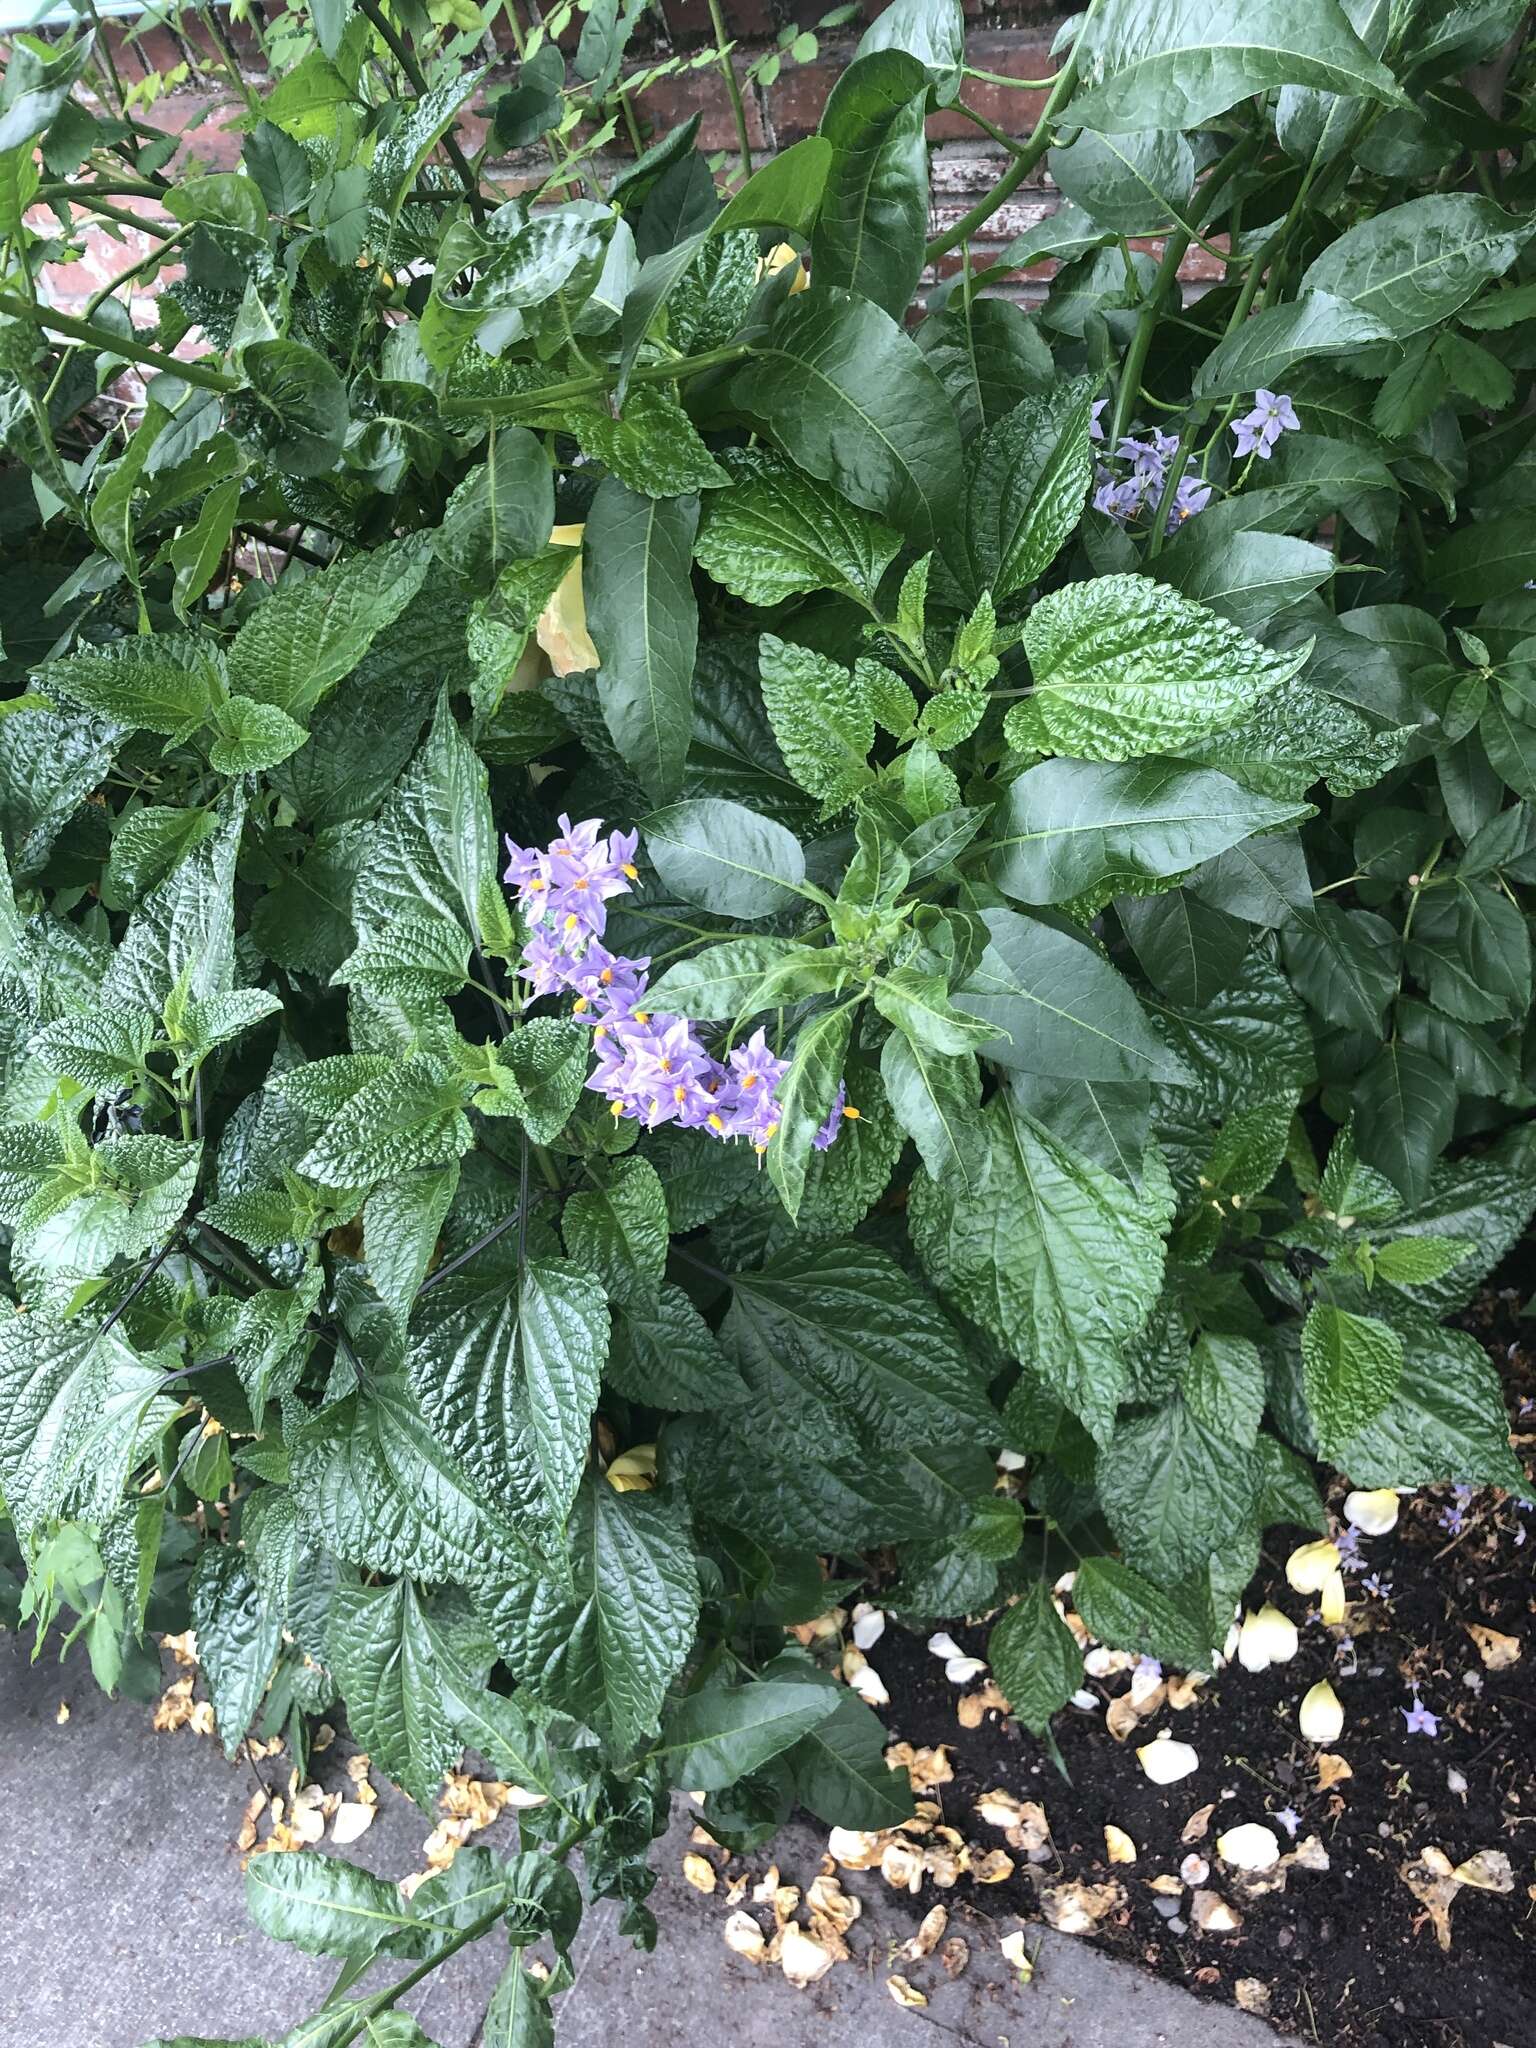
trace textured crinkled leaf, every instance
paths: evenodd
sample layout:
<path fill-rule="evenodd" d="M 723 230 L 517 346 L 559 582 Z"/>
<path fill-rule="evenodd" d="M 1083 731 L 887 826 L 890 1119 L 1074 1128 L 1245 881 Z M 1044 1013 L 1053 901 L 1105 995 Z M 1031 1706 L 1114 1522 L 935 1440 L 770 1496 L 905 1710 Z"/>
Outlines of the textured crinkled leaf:
<path fill-rule="evenodd" d="M 1101 1442 L 1109 1440 L 1127 1372 L 1122 1351 L 1144 1324 L 1162 1287 L 1165 1232 L 1174 1209 L 1167 1176 L 1147 1170 L 1141 1193 L 1070 1151 L 1002 1093 L 987 1108 L 992 1163 L 985 1187 L 973 1196 L 937 1186 L 925 1175 L 913 1183 L 910 1212 L 913 1240 L 927 1272 L 939 1290 L 1016 1356 L 1025 1358 Z"/>
<path fill-rule="evenodd" d="M 332 1668 L 347 1704 L 350 1732 L 375 1765 L 429 1812 L 441 1791 L 443 1774 L 455 1765 L 463 1745 L 441 1696 L 434 1638 L 419 1595 L 409 1577 L 387 1586 L 342 1586 L 330 1632 Z"/>
<path fill-rule="evenodd" d="M 840 663 L 767 633 L 760 639 L 760 672 L 764 703 L 787 767 L 800 785 L 831 809 L 844 805 L 873 778 L 866 758 L 875 741 L 875 723 L 857 667 L 851 675 Z"/>
<path fill-rule="evenodd" d="M 1404 1351 L 1401 1335 L 1380 1319 L 1358 1315 L 1321 1301 L 1311 1308 L 1300 1334 L 1303 1380 L 1309 1410 L 1321 1449 L 1333 1459 L 1342 1445 L 1376 1418 L 1391 1399 L 1402 1375 Z"/>
<path fill-rule="evenodd" d="M 412 1913 L 395 1888 L 384 1880 L 337 1857 L 310 1850 L 298 1850 L 288 1854 L 252 1858 L 246 1872 L 246 1908 L 255 1924 L 271 1938 L 289 1942 L 306 1954 L 349 1957 L 364 1960 L 412 1928 Z"/>
<path fill-rule="evenodd" d="M 713 1331 L 681 1288 L 664 1283 L 654 1303 L 640 1300 L 616 1310 L 604 1377 L 628 1399 L 653 1408 L 709 1413 L 743 1399 L 743 1384 L 725 1356 Z"/>
<path fill-rule="evenodd" d="M 487 791 L 487 770 L 459 729 L 445 697 L 440 699 L 430 734 L 368 833 L 349 912 L 361 942 L 379 933 L 385 941 L 398 920 L 442 918 L 475 934 L 481 890 L 492 882 L 496 869 L 496 844 Z"/>
<path fill-rule="evenodd" d="M 205 840 L 140 903 L 115 951 L 100 990 L 101 1001 L 137 1007 L 158 1014 L 174 987 L 199 1000 L 229 992 L 235 982 L 233 880 L 244 817 L 243 806 L 234 805 L 214 837 Z"/>
<path fill-rule="evenodd" d="M 1121 1420 L 1097 1460 L 1094 1477 L 1099 1500 L 1128 1562 L 1161 1585 L 1200 1573 L 1252 1515 L 1257 1479 L 1247 1452 L 1201 1420 L 1177 1392 L 1156 1408 Z"/>
<path fill-rule="evenodd" d="M 1307 656 L 1305 648 L 1282 654 L 1263 646 L 1218 616 L 1141 577 L 1113 575 L 1066 586 L 1039 601 L 1030 614 L 1024 636 L 1037 687 L 1025 704 L 1031 727 L 1059 751 L 1099 760 L 1121 761 L 1163 750 L 1180 749 L 1238 723 L 1266 692 L 1293 677 Z"/>
<path fill-rule="evenodd" d="M 570 1258 L 596 1275 L 609 1299 L 631 1307 L 656 1305 L 669 1247 L 667 1208 L 660 1178 L 649 1160 L 631 1155 L 596 1171 L 598 1185 L 573 1192 L 562 1211 L 561 1226 Z"/>
<path fill-rule="evenodd" d="M 242 1743 L 263 1696 L 280 1648 L 281 1614 L 266 1604 L 244 1555 L 232 1545 L 205 1544 L 199 1556 L 190 1585 L 192 1625 L 197 1635 L 198 1661 L 205 1678 L 225 1754 L 232 1759 Z"/>
<path fill-rule="evenodd" d="M 1043 1577 L 994 1625 L 988 1637 L 987 1658 L 1015 1718 L 1034 1735 L 1043 1734 L 1052 1716 L 1067 1703 L 1083 1682 L 1082 1652 L 1056 1609 Z"/>
<path fill-rule="evenodd" d="M 399 617 L 421 586 L 430 559 L 419 537 L 410 535 L 275 589 L 242 626 L 228 650 L 231 685 L 243 694 L 279 708 L 301 722 L 360 661 L 376 637 Z"/>
<path fill-rule="evenodd" d="M 810 590 L 841 589 L 873 607 L 882 577 L 900 549 L 900 534 L 847 500 L 829 484 L 802 473 L 767 450 L 729 451 L 725 457 L 734 482 L 705 499 L 694 555 L 710 575 L 737 596 L 765 607 Z"/>
<path fill-rule="evenodd" d="M 1089 428 L 1095 385 L 1090 378 L 1077 378 L 1030 395 L 989 428 L 968 453 L 964 522 L 942 537 L 945 556 L 963 587 L 974 597 L 986 589 L 997 603 L 1037 581 L 1059 552 L 1080 518 L 1093 472 Z"/>
<path fill-rule="evenodd" d="M 1507 1418 L 1498 1374 L 1480 1343 L 1467 1333 L 1445 1329 L 1426 1318 L 1399 1318 L 1404 1347 L 1400 1379 L 1388 1402 L 1375 1419 L 1337 1446 L 1337 1465 L 1359 1488 L 1416 1487 L 1445 1481 L 1503 1487 L 1529 1500 L 1533 1490 L 1509 1445 Z"/>
<path fill-rule="evenodd" d="M 1186 1587 L 1166 1591 L 1118 1560 L 1092 1556 L 1078 1569 L 1073 1586 L 1073 1606 L 1095 1636 L 1108 1647 L 1143 1651 L 1184 1669 L 1211 1669 L 1212 1632 L 1204 1601 L 1194 1598 Z"/>
<path fill-rule="evenodd" d="M 618 419 L 605 411 L 573 412 L 570 427 L 584 453 L 602 463 L 628 490 L 650 498 L 674 498 L 726 486 L 731 474 L 716 461 L 675 394 L 657 385 L 635 385 L 626 396 Z"/>

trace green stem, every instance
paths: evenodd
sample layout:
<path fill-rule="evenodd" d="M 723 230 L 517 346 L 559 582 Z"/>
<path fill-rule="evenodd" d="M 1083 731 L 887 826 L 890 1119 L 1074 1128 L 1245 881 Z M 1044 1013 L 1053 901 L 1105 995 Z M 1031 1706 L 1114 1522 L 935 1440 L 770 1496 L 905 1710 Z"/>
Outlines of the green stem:
<path fill-rule="evenodd" d="M 102 218 L 162 240 L 168 240 L 176 231 L 167 224 L 113 205 L 83 188 L 73 191 L 56 187 L 52 193 L 41 188 L 36 198 L 52 202 L 62 198 L 86 207 Z M 164 195 L 154 194 L 159 199 Z"/>
<path fill-rule="evenodd" d="M 429 91 L 428 83 L 409 46 L 388 22 L 376 0 L 357 0 L 359 10 L 375 29 L 394 57 L 419 98 L 425 98 Z M 443 146 L 461 181 L 476 224 L 484 221 L 486 213 L 478 182 L 451 128 L 442 137 Z"/>
<path fill-rule="evenodd" d="M 439 407 L 445 417 L 486 416 L 497 419 L 536 416 L 547 407 L 612 389 L 613 379 L 607 371 L 570 379 L 526 392 L 443 399 Z M 695 355 L 636 367 L 630 374 L 630 384 L 678 381 L 711 369 L 743 360 L 751 352 L 747 344 L 731 344 Z"/>
<path fill-rule="evenodd" d="M 1013 161 L 988 194 L 947 231 L 929 241 L 924 252 L 925 265 L 933 263 L 976 232 L 1024 181 L 1052 144 L 1056 116 L 1074 92 L 1078 77 L 1076 48 L 1057 76 L 1030 137 L 1018 149 Z M 1091 0 L 1079 31 L 1078 42 L 1100 4 L 1100 0 Z"/>
<path fill-rule="evenodd" d="M 1011 156 L 1018 157 L 1024 153 L 1025 145 L 1016 142 L 986 116 L 961 100 L 954 103 L 953 111 L 958 112 L 986 134 Z"/>
<path fill-rule="evenodd" d="M 33 321 L 45 328 L 158 371 L 166 372 L 195 387 L 232 394 L 242 388 L 238 377 L 205 367 L 198 361 L 183 361 L 146 345 L 41 305 L 34 307 L 12 293 L 0 289 L 0 313 Z"/>
<path fill-rule="evenodd" d="M 718 61 L 731 103 L 736 127 L 743 179 L 751 178 L 753 168 L 749 132 L 744 101 L 734 65 L 719 0 L 708 0 L 709 15 L 716 40 Z"/>
<path fill-rule="evenodd" d="M 964 66 L 964 77 L 1000 86 L 1025 90 L 1047 90 L 1057 83 L 1057 75 L 1042 79 L 1021 79 L 968 65 Z"/>

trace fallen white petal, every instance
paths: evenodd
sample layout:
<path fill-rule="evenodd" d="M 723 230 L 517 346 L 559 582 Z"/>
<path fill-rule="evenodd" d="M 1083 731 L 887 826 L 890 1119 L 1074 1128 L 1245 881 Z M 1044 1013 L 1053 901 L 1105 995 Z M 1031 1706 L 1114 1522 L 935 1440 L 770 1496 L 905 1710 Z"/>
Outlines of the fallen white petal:
<path fill-rule="evenodd" d="M 886 1617 L 883 1611 L 867 1603 L 861 1603 L 853 1609 L 852 1640 L 861 1651 L 867 1651 L 877 1643 L 885 1631 Z"/>
<path fill-rule="evenodd" d="M 1169 1785 L 1199 1769 L 1199 1755 L 1190 1744 L 1165 1736 L 1137 1749 L 1137 1753 L 1144 1773 L 1151 1782 L 1158 1785 Z"/>
<path fill-rule="evenodd" d="M 1341 1567 L 1341 1554 L 1333 1541 L 1319 1540 L 1298 1547 L 1287 1559 L 1286 1576 L 1291 1588 L 1298 1593 L 1313 1594 L 1320 1592 L 1332 1573 Z"/>
<path fill-rule="evenodd" d="M 945 1664 L 945 1676 L 952 1684 L 961 1685 L 968 1683 L 988 1669 L 985 1660 L 963 1654 L 949 1656 Z"/>
<path fill-rule="evenodd" d="M 849 1686 L 866 1704 L 876 1707 L 888 1705 L 890 1701 L 888 1690 L 878 1674 L 872 1667 L 866 1665 L 848 1680 Z"/>
<path fill-rule="evenodd" d="M 1278 1839 L 1272 1830 L 1258 1823 L 1246 1823 L 1225 1832 L 1216 1839 L 1217 1853 L 1225 1863 L 1243 1871 L 1258 1872 L 1272 1868 L 1278 1863 L 1281 1851 Z"/>
<path fill-rule="evenodd" d="M 1316 1742 L 1330 1742 L 1337 1739 L 1342 1730 L 1344 1717 L 1342 1706 L 1331 1684 L 1325 1679 L 1311 1687 L 1301 1702 L 1298 1719 L 1299 1730 L 1306 1739 Z"/>
<path fill-rule="evenodd" d="M 1345 1518 L 1354 1527 L 1369 1536 L 1383 1535 L 1390 1532 L 1398 1522 L 1400 1510 L 1399 1497 L 1394 1489 L 1384 1488 L 1365 1491 L 1352 1491 L 1347 1495 L 1344 1505 Z"/>
<path fill-rule="evenodd" d="M 1246 1612 L 1239 1634 L 1237 1657 L 1242 1668 L 1252 1674 L 1259 1674 L 1294 1657 L 1298 1648 L 1298 1634 L 1295 1626 L 1286 1615 L 1271 1604 L 1267 1604 L 1257 1612 Z"/>

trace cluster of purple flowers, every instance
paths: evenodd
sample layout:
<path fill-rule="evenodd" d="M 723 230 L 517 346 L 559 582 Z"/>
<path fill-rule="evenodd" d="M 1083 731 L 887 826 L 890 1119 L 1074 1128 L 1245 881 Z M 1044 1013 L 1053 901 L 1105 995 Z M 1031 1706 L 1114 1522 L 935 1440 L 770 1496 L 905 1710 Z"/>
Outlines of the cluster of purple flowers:
<path fill-rule="evenodd" d="M 507 839 L 509 861 L 504 876 L 532 928 L 519 969 L 533 997 L 572 994 L 575 1014 L 592 1025 L 597 1062 L 585 1085 L 608 1099 L 613 1115 L 637 1118 L 649 1129 L 668 1122 L 705 1131 L 722 1140 L 744 1138 L 761 1154 L 783 1118 L 777 1089 L 790 1063 L 772 1051 L 761 1028 L 718 1060 L 704 1045 L 692 1020 L 645 1008 L 650 959 L 616 955 L 603 942 L 609 900 L 631 890 L 638 833 L 604 835 L 599 819 L 574 825 L 562 813 L 559 836 L 546 848 L 524 848 Z M 846 1118 L 856 1117 L 841 1084 L 832 1110 L 813 1140 L 818 1151 L 830 1147 Z"/>
<path fill-rule="evenodd" d="M 1153 428 L 1145 439 L 1123 436 L 1110 461 L 1101 458 L 1096 465 L 1093 507 L 1125 527 L 1144 513 L 1153 514 L 1163 498 L 1170 464 L 1177 455 L 1180 435 Z M 1281 434 L 1301 427 L 1292 400 L 1287 394 L 1258 389 L 1252 410 L 1233 423 L 1236 456 L 1268 459 Z M 1213 488 L 1195 475 L 1180 474 L 1166 518 L 1166 531 L 1170 534 L 1207 507 Z M 1101 417 L 1108 400 L 1099 400 L 1092 409 L 1090 439 L 1102 445 L 1106 437 Z M 1129 466 L 1125 473 L 1111 467 L 1111 460 Z"/>
<path fill-rule="evenodd" d="M 1114 459 L 1129 465 L 1129 473 L 1121 476 L 1103 459 L 1096 464 L 1093 507 L 1125 526 L 1145 512 L 1153 513 L 1161 501 L 1168 477 L 1168 467 L 1179 449 L 1180 435 L 1153 428 L 1145 441 L 1126 435 L 1114 451 Z M 1166 517 L 1166 531 L 1171 534 L 1207 506 L 1212 494 L 1211 486 L 1193 475 L 1181 475 Z M 1094 406 L 1090 438 L 1102 443 L 1105 436 L 1100 416 L 1105 400 Z"/>

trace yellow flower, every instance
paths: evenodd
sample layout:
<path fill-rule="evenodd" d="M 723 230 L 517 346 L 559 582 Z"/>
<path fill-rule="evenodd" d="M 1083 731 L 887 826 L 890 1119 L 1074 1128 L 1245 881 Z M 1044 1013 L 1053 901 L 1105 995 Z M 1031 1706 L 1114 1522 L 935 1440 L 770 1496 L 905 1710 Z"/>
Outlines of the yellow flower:
<path fill-rule="evenodd" d="M 600 657 L 587 631 L 580 556 L 571 565 L 536 624 L 536 639 L 548 658 L 552 672 L 558 676 L 597 669 Z M 552 544 L 581 547 L 584 535 L 584 524 L 555 525 L 550 537 Z"/>
<path fill-rule="evenodd" d="M 633 1447 L 612 1461 L 608 1467 L 605 1475 L 610 1486 L 621 1492 L 635 1490 L 651 1490 L 656 1482 L 658 1459 L 656 1443 L 648 1443 Z"/>
<path fill-rule="evenodd" d="M 777 245 L 765 256 L 759 259 L 757 267 L 757 277 L 760 282 L 764 277 L 773 275 L 794 265 L 795 273 L 788 288 L 789 296 L 808 289 L 809 280 L 805 267 L 793 246 L 785 241 Z"/>

